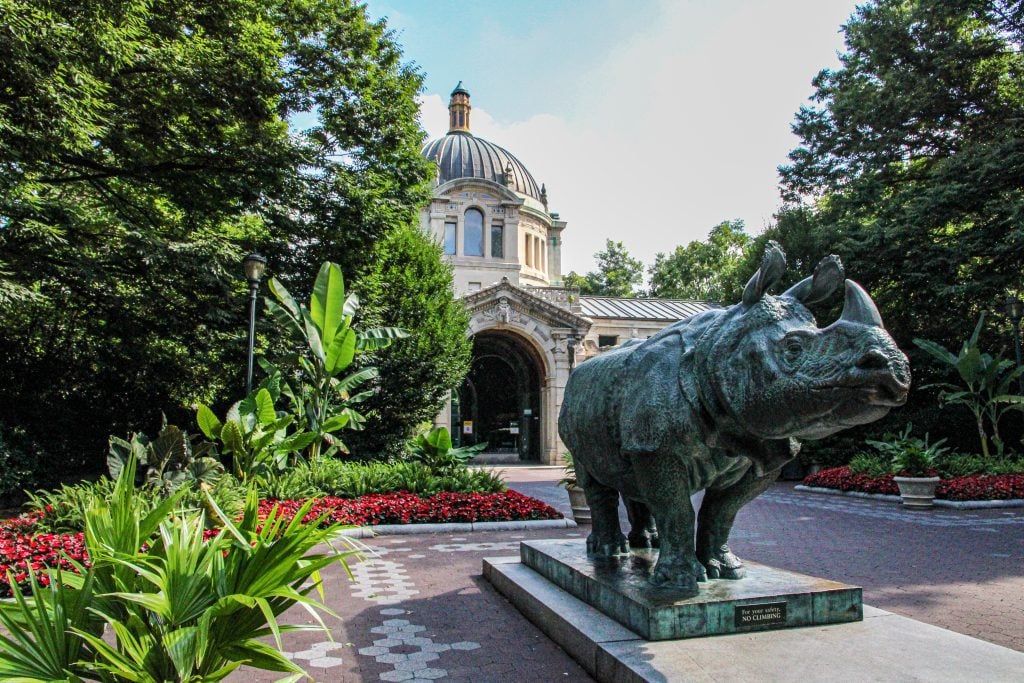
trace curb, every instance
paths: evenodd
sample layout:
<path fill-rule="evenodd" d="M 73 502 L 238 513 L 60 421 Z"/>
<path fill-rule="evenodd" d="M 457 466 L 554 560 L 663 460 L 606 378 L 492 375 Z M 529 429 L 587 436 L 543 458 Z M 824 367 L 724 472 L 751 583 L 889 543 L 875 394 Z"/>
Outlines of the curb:
<path fill-rule="evenodd" d="M 1024 507 L 1024 499 L 989 500 L 979 501 L 953 501 L 942 499 L 934 499 L 933 506 L 954 509 L 983 509 L 1006 508 L 1019 508 Z M 827 488 L 806 486 L 801 484 L 794 487 L 794 490 L 804 492 L 879 500 L 890 502 L 901 502 L 901 497 L 896 495 L 866 493 L 857 491 L 844 491 Z"/>
<path fill-rule="evenodd" d="M 358 527 L 341 531 L 338 535 L 349 538 L 367 538 L 383 535 L 401 535 L 443 533 L 464 533 L 488 531 L 553 529 L 577 528 L 577 524 L 572 520 L 564 518 L 549 520 L 532 520 L 456 523 L 395 524 Z"/>

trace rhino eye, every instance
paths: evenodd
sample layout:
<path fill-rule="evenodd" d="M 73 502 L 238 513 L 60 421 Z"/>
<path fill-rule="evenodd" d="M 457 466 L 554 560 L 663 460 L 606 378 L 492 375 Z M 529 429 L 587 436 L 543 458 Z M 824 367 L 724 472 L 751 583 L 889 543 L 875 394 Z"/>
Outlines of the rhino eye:
<path fill-rule="evenodd" d="M 790 337 L 784 341 L 784 354 L 787 361 L 794 361 L 803 353 L 803 342 L 797 337 Z"/>

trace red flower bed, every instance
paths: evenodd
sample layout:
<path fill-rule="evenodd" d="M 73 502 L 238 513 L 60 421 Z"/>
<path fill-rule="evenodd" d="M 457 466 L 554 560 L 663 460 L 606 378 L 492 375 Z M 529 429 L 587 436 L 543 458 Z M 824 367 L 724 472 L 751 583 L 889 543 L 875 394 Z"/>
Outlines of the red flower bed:
<path fill-rule="evenodd" d="M 311 521 L 328 513 L 331 522 L 361 526 L 387 524 L 401 524 L 556 519 L 563 517 L 556 510 L 540 501 L 513 491 L 500 493 L 441 493 L 425 498 L 404 492 L 385 494 L 373 494 L 354 499 L 328 497 L 319 499 L 303 521 Z M 260 502 L 260 515 L 265 517 L 275 505 L 290 519 L 305 501 L 297 500 L 265 500 Z"/>
<path fill-rule="evenodd" d="M 45 570 L 51 567 L 69 570 L 74 570 L 67 557 L 87 565 L 89 560 L 85 551 L 83 534 L 31 534 L 35 520 L 30 517 L 6 520 L 0 527 L 0 597 L 10 597 L 11 589 L 7 577 L 9 571 L 15 583 L 24 590 L 28 590 L 30 572 L 34 573 L 38 582 L 44 586 L 49 584 L 50 579 Z"/>
<path fill-rule="evenodd" d="M 977 475 L 947 479 L 939 482 L 936 489 L 936 498 L 961 501 L 1024 499 L 1024 474 L 1012 474 L 1010 475 Z M 893 475 L 874 477 L 863 474 L 853 474 L 847 466 L 823 470 L 804 479 L 802 483 L 807 486 L 835 489 L 845 491 L 899 495 L 898 487 L 893 480 Z"/>
<path fill-rule="evenodd" d="M 442 493 L 426 498 L 407 493 L 379 494 L 368 495 L 355 500 L 330 497 L 319 499 L 303 521 L 311 521 L 329 513 L 328 521 L 360 526 L 386 524 L 408 524 L 442 522 L 470 522 L 555 519 L 563 517 L 556 510 L 540 501 L 513 491 L 501 493 L 481 494 Z M 14 581 L 22 590 L 27 591 L 30 571 L 35 573 L 37 580 L 45 586 L 50 582 L 45 568 L 73 569 L 67 557 L 89 566 L 82 534 L 33 534 L 35 520 L 29 516 L 0 522 L 0 597 L 10 597 L 11 589 L 6 577 L 9 570 L 14 574 Z M 305 500 L 265 500 L 260 502 L 259 515 L 264 518 L 275 505 L 291 520 Z M 206 532 L 207 538 L 217 534 L 216 530 Z"/>

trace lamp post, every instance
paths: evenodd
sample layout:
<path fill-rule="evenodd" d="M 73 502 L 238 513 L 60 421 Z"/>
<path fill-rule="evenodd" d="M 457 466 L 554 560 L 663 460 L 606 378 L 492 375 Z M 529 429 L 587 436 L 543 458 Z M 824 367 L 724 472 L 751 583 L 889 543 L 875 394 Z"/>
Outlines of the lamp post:
<path fill-rule="evenodd" d="M 1005 301 L 999 307 L 999 312 L 1008 317 L 1011 322 L 1013 333 L 1016 362 L 1018 367 L 1022 364 L 1022 355 L 1020 335 L 1020 327 L 1021 319 L 1024 318 L 1024 303 L 1019 298 L 1012 296 L 1008 296 Z M 1024 377 L 1019 378 L 1020 393 L 1024 395 Z"/>
<path fill-rule="evenodd" d="M 258 254 L 250 253 L 243 261 L 244 272 L 249 285 L 249 300 L 250 308 L 249 313 L 248 362 L 246 381 L 246 395 L 251 394 L 254 368 L 254 344 L 256 308 L 258 289 L 266 268 L 266 259 Z"/>

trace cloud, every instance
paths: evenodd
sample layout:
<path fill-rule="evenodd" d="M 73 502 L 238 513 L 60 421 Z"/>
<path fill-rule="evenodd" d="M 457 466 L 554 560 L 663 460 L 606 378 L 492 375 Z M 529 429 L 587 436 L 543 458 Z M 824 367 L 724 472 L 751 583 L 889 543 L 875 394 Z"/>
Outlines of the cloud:
<path fill-rule="evenodd" d="M 552 209 L 568 222 L 565 238 L 564 270 L 586 271 L 593 267 L 592 255 L 603 247 L 606 238 L 624 242 L 631 253 L 650 265 L 655 254 L 703 237 L 720 220 L 743 218 L 750 232 L 761 232 L 779 205 L 776 169 L 797 142 L 788 129 L 794 113 L 812 91 L 810 80 L 820 68 L 837 64 L 836 52 L 842 45 L 837 29 L 853 9 L 852 3 L 805 0 L 784 3 L 736 2 L 724 12 L 701 3 L 663 2 L 659 19 L 650 30 L 626 36 L 576 80 L 574 86 L 550 101 L 550 109 L 520 121 L 503 121 L 489 112 L 484 102 L 474 102 L 472 132 L 512 151 L 548 190 Z M 421 98 L 422 122 L 432 138 L 447 131 L 447 97 L 431 94 Z"/>

